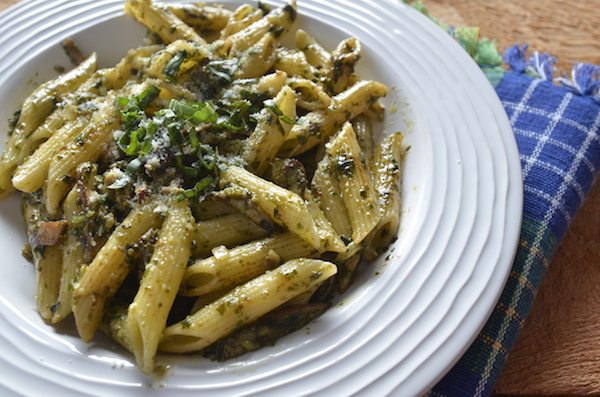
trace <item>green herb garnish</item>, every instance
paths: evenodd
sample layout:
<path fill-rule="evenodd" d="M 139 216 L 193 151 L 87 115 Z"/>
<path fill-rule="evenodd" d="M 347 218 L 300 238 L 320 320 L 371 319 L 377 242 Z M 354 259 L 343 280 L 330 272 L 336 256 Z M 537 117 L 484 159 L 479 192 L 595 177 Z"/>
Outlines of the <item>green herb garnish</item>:
<path fill-rule="evenodd" d="M 181 50 L 164 66 L 162 73 L 169 81 L 173 83 L 177 83 L 177 75 L 183 62 L 187 57 L 187 53 L 185 50 Z"/>

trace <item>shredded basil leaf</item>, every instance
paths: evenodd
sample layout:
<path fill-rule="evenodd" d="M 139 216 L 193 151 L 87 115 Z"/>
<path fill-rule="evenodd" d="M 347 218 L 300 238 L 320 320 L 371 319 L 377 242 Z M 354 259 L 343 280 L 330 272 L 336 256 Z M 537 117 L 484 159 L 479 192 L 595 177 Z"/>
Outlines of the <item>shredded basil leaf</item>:
<path fill-rule="evenodd" d="M 206 66 L 207 70 L 216 76 L 230 83 L 233 81 L 233 77 L 239 68 L 239 61 L 236 59 L 229 60 L 215 61 L 209 62 Z"/>
<path fill-rule="evenodd" d="M 183 62 L 187 57 L 187 53 L 185 50 L 181 50 L 164 66 L 162 73 L 170 82 L 175 83 L 177 82 L 177 75 Z"/>
<path fill-rule="evenodd" d="M 208 175 L 200 181 L 195 184 L 194 188 L 186 190 L 178 196 L 178 201 L 182 201 L 197 196 L 205 190 L 210 188 L 214 189 L 215 179 L 210 175 Z"/>
<path fill-rule="evenodd" d="M 284 115 L 284 114 L 274 101 L 272 99 L 268 99 L 263 102 L 265 107 L 269 109 L 278 116 L 280 120 L 288 124 L 294 125 L 296 122 L 288 117 Z"/>

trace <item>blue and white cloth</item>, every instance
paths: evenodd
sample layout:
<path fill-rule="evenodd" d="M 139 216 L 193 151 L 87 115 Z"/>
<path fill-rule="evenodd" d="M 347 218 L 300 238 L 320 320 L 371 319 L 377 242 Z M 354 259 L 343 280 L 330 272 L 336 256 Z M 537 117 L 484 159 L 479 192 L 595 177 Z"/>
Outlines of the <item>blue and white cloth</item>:
<path fill-rule="evenodd" d="M 598 102 L 599 68 L 588 64 L 576 64 L 571 78 L 555 79 L 563 85 L 553 84 L 552 67 L 556 59 L 547 55 L 534 54 L 528 59 L 524 56 L 528 48 L 517 45 L 507 51 L 503 59 L 512 69 L 506 72 L 496 70 L 488 75 L 509 117 L 519 149 L 524 181 L 524 214 L 518 250 L 507 284 L 493 313 L 473 344 L 456 365 L 427 395 L 433 397 L 490 396 L 511 350 L 524 324 L 539 288 L 554 254 L 571 221 L 582 204 L 596 177 L 600 166 L 600 102 Z"/>

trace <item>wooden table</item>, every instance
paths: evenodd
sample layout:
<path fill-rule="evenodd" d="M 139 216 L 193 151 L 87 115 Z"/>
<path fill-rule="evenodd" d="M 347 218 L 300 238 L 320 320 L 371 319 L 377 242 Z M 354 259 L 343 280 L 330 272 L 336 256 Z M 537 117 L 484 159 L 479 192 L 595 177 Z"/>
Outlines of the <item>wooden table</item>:
<path fill-rule="evenodd" d="M 574 220 L 549 268 L 547 276 L 539 292 L 530 316 L 513 352 L 509 358 L 496 389 L 498 395 L 567 396 L 600 395 L 600 232 L 600 186 L 596 183 L 584 205 Z M 600 0 L 538 0 L 534 1 L 510 0 L 424 0 L 432 15 L 454 26 L 480 26 L 482 37 L 495 38 L 501 51 L 517 42 L 530 44 L 533 49 L 559 57 L 558 70 L 568 72 L 576 61 L 600 64 L 600 31 L 595 25 L 600 18 Z M 0 0 L 0 10 L 14 4 L 18 0 Z"/>

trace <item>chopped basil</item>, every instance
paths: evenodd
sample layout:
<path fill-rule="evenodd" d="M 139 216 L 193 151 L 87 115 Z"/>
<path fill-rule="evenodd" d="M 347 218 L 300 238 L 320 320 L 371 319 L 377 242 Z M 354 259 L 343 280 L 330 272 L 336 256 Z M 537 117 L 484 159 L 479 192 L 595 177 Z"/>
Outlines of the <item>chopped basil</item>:
<path fill-rule="evenodd" d="M 177 82 L 177 75 L 183 62 L 187 57 L 187 53 L 185 50 L 181 50 L 164 66 L 162 73 L 170 82 L 175 83 Z"/>
<path fill-rule="evenodd" d="M 197 126 L 203 123 L 215 123 L 219 119 L 213 104 L 210 101 L 205 103 L 200 103 L 182 100 L 172 100 L 169 107 L 178 117 L 188 122 L 194 126 Z"/>
<path fill-rule="evenodd" d="M 145 158 L 141 156 L 137 157 L 130 161 L 126 168 L 126 171 L 116 180 L 112 184 L 107 187 L 110 189 L 119 189 L 123 188 L 129 184 L 133 179 L 133 177 L 144 162 Z"/>
<path fill-rule="evenodd" d="M 191 189 L 186 190 L 178 196 L 178 201 L 182 201 L 200 195 L 201 193 L 209 188 L 213 191 L 216 186 L 215 179 L 210 175 L 208 175 L 201 180 L 202 181 L 197 182 L 195 186 Z"/>
<path fill-rule="evenodd" d="M 136 129 L 141 121 L 146 119 L 145 109 L 157 98 L 160 93 L 160 88 L 152 85 L 138 95 L 134 95 L 129 98 L 117 97 L 115 103 L 119 111 L 122 122 L 122 127 L 125 131 L 129 131 L 132 129 Z"/>
<path fill-rule="evenodd" d="M 206 66 L 207 70 L 216 76 L 230 83 L 233 81 L 233 77 L 239 68 L 239 61 L 236 59 L 229 60 L 215 61 L 209 62 Z"/>
<path fill-rule="evenodd" d="M 296 122 L 285 115 L 272 99 L 269 99 L 264 101 L 264 106 L 272 111 L 278 116 L 280 120 L 288 124 L 294 125 Z"/>

